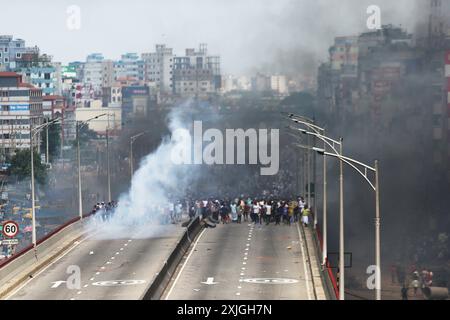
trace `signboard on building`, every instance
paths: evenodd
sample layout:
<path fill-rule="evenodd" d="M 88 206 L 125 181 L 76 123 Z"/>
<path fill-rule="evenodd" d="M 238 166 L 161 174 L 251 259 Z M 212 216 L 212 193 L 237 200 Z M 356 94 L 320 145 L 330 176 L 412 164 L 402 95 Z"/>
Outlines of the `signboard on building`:
<path fill-rule="evenodd" d="M 28 111 L 29 109 L 29 105 L 27 104 L 23 104 L 25 105 L 11 105 L 10 107 L 10 111 Z"/>

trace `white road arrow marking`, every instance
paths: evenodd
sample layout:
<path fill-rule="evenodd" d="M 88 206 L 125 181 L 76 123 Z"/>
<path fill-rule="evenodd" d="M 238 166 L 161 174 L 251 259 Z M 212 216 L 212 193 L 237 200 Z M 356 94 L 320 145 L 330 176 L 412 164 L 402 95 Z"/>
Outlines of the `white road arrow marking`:
<path fill-rule="evenodd" d="M 207 285 L 211 285 L 218 284 L 218 282 L 214 282 L 214 278 L 212 277 L 208 277 L 206 282 L 200 282 Z"/>
<path fill-rule="evenodd" d="M 66 283 L 66 281 L 57 281 L 53 282 L 50 282 L 54 284 L 50 287 L 53 288 L 58 288 L 62 283 Z"/>

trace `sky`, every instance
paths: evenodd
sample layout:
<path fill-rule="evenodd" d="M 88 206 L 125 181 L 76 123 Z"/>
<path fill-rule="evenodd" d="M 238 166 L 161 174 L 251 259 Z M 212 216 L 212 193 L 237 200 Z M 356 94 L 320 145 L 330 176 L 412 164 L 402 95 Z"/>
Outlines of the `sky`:
<path fill-rule="evenodd" d="M 176 55 L 183 55 L 185 48 L 197 48 L 200 43 L 208 43 L 209 53 L 221 55 L 223 73 L 245 74 L 262 68 L 283 72 L 287 69 L 297 72 L 312 72 L 319 62 L 327 60 L 327 50 L 336 36 L 357 34 L 368 30 L 366 24 L 368 16 L 365 9 L 372 4 L 380 6 L 382 24 L 402 25 L 412 32 L 417 22 L 426 20 L 427 12 L 417 5 L 428 1 L 411 0 L 205 0 L 25 0 L 21 1 L 8 1 L 1 5 L 0 20 L 0 34 L 7 34 L 24 39 L 29 46 L 39 45 L 41 52 L 52 55 L 55 61 L 66 63 L 70 61 L 84 61 L 88 53 L 101 52 L 106 58 L 117 59 L 125 52 L 152 52 L 157 43 L 165 43 L 174 49 Z M 70 15 L 66 10 L 74 4 L 80 9 L 80 29 L 72 30 L 66 26 Z"/>

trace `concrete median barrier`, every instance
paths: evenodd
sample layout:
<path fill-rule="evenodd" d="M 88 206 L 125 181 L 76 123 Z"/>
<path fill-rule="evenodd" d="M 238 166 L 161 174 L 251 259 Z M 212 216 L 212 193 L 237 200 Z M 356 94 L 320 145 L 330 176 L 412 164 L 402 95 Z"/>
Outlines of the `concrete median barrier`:
<path fill-rule="evenodd" d="M 88 219 L 79 220 L 79 217 L 68 222 L 38 241 L 36 248 L 30 246 L 8 260 L 0 264 L 0 298 L 2 298 L 23 282 L 49 263 L 57 256 L 66 250 L 77 240 L 82 237 L 84 231 L 83 227 Z"/>
<path fill-rule="evenodd" d="M 422 289 L 422 291 L 424 295 L 427 300 L 445 300 L 449 298 L 449 292 L 448 288 L 442 287 L 426 287 Z"/>
<path fill-rule="evenodd" d="M 195 217 L 188 225 L 183 235 L 166 261 L 164 261 L 157 275 L 153 279 L 140 300 L 159 300 L 163 294 L 165 290 L 176 270 L 181 260 L 188 250 L 191 244 L 204 226 L 204 224 L 200 219 L 200 217 Z"/>

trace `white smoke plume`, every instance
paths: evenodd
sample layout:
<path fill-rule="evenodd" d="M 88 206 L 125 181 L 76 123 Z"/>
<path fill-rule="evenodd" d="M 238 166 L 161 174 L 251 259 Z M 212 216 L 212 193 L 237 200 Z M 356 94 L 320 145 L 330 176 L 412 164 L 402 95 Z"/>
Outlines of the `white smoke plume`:
<path fill-rule="evenodd" d="M 173 133 L 182 129 L 190 135 L 189 130 L 190 122 L 182 120 L 186 115 L 184 111 L 189 103 L 187 103 L 172 110 L 168 116 L 168 126 L 171 133 L 171 137 L 165 137 L 157 150 L 145 157 L 141 162 L 139 168 L 134 174 L 129 191 L 120 196 L 118 206 L 109 220 L 103 222 L 100 213 L 93 219 L 89 226 L 93 230 L 102 229 L 98 236 L 102 238 L 120 238 L 125 237 L 144 238 L 160 236 L 167 233 L 177 226 L 167 224 L 162 219 L 161 211 L 170 203 L 182 198 L 189 186 L 195 175 L 196 166 L 176 165 L 171 158 L 172 151 L 184 148 L 180 144 L 186 143 L 186 139 L 171 138 Z"/>

